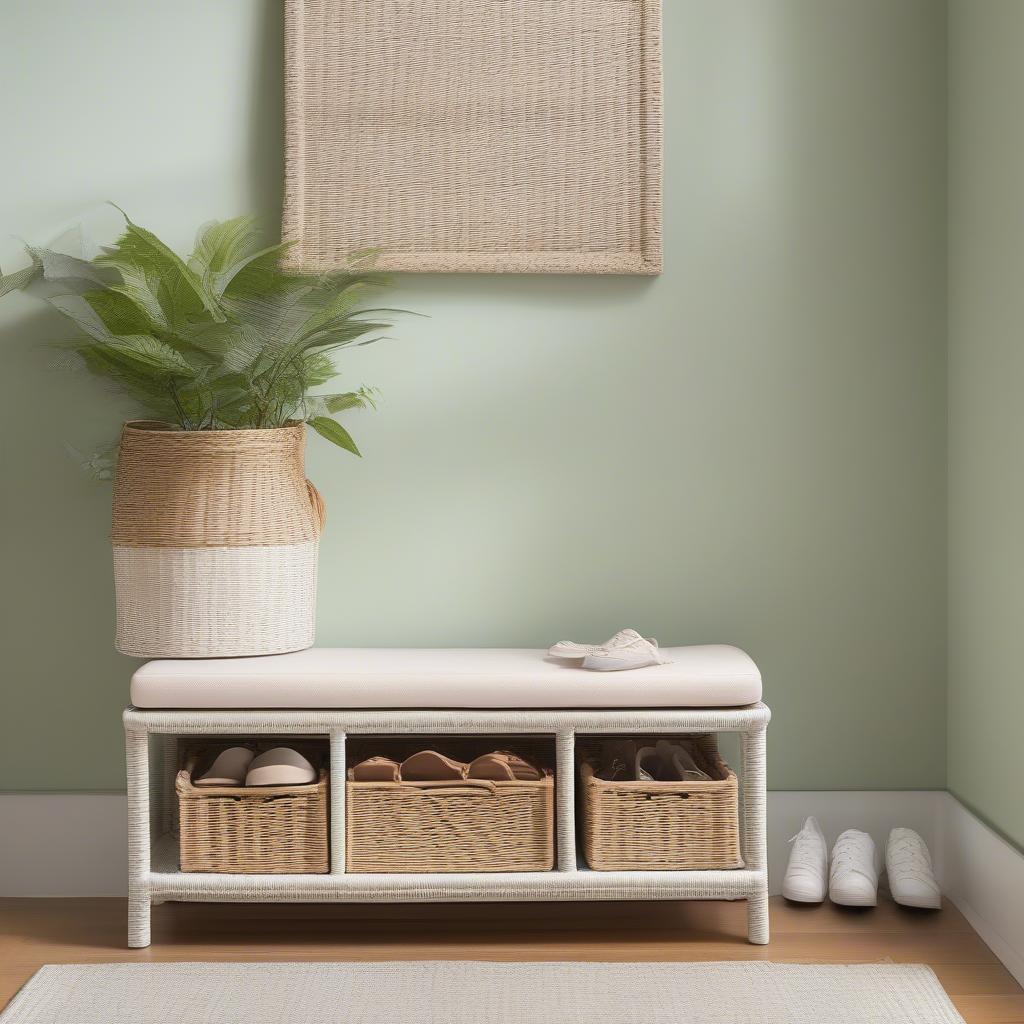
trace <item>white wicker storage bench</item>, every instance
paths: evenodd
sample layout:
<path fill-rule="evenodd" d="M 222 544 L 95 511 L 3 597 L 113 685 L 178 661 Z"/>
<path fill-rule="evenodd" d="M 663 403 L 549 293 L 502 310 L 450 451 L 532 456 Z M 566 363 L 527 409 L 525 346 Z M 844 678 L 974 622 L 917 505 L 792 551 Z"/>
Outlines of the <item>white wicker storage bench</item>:
<path fill-rule="evenodd" d="M 671 664 L 627 672 L 595 673 L 547 660 L 542 650 L 397 650 L 315 649 L 288 655 L 217 660 L 149 662 L 132 677 L 131 704 L 125 712 L 129 821 L 129 947 L 144 947 L 150 943 L 150 907 L 166 901 L 304 902 L 501 901 L 699 899 L 747 900 L 749 941 L 766 944 L 769 936 L 765 809 L 765 733 L 771 712 L 761 701 L 761 679 L 756 667 L 744 652 L 726 645 L 667 649 Z M 346 737 L 413 735 L 527 734 L 551 737 L 556 755 L 556 870 L 546 872 L 447 874 L 356 874 L 345 871 Z M 735 732 L 741 736 L 740 791 L 741 869 L 710 871 L 592 871 L 577 852 L 575 744 L 577 735 L 710 733 Z M 181 872 L 174 835 L 174 781 L 179 737 L 249 737 L 263 735 L 320 736 L 330 741 L 330 873 L 301 875 L 210 874 Z"/>

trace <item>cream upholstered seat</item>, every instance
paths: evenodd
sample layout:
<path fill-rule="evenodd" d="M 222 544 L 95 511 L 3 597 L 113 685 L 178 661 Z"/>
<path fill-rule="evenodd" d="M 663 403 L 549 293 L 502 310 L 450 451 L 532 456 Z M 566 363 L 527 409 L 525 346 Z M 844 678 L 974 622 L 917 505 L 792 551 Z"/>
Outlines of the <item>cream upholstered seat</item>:
<path fill-rule="evenodd" d="M 761 676 L 755 664 L 743 650 L 725 645 L 662 648 L 668 664 L 618 672 L 591 672 L 573 663 L 550 659 L 542 649 L 389 649 L 315 648 L 291 654 L 227 659 L 151 661 L 136 671 L 131 684 L 131 701 L 137 708 L 481 708 L 580 708 L 737 707 L 755 703 L 761 699 Z"/>

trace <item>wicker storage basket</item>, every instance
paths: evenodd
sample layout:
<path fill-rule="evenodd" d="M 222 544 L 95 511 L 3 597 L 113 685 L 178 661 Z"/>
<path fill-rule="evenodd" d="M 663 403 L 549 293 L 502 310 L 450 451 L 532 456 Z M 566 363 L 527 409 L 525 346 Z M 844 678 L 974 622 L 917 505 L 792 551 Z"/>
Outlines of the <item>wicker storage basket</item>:
<path fill-rule="evenodd" d="M 714 736 L 687 737 L 697 763 L 712 777 L 712 781 L 680 782 L 604 781 L 595 777 L 596 761 L 585 756 L 580 765 L 583 845 L 586 861 L 593 870 L 706 870 L 742 868 L 739 843 L 737 777 L 721 759 Z"/>
<path fill-rule="evenodd" d="M 117 612 L 116 649 L 136 657 L 211 657 L 257 655 L 302 650 L 313 644 L 318 539 L 324 520 L 323 502 L 304 476 L 305 427 L 301 424 L 259 430 L 182 431 L 151 421 L 127 422 L 122 433 L 114 493 L 112 534 Z"/>
<path fill-rule="evenodd" d="M 179 801 L 180 865 L 182 871 L 246 874 L 282 874 L 327 873 L 329 862 L 328 833 L 328 773 L 321 765 L 317 782 L 301 786 L 259 787 L 196 787 L 191 782 L 196 766 L 210 758 L 206 752 L 200 750 L 188 754 L 184 768 L 177 773 L 175 786 Z"/>
<path fill-rule="evenodd" d="M 442 782 L 354 782 L 349 771 L 346 798 L 346 868 L 352 873 L 428 873 L 523 871 L 548 871 L 554 868 L 554 789 L 552 773 L 546 768 L 540 781 L 493 782 L 481 780 Z M 520 743 L 515 747 L 540 766 L 544 757 Z M 440 749 L 462 753 L 456 745 L 440 742 Z M 416 749 L 431 745 L 423 742 Z"/>

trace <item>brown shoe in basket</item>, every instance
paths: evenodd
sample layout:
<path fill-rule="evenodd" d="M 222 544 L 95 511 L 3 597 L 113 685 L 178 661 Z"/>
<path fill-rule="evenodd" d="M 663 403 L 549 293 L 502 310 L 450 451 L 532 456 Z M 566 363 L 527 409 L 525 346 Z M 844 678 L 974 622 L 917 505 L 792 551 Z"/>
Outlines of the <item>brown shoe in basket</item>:
<path fill-rule="evenodd" d="M 374 756 L 355 765 L 352 770 L 352 781 L 399 782 L 401 777 L 399 763 L 393 760 L 382 756 Z"/>
<path fill-rule="evenodd" d="M 432 750 L 424 750 L 410 756 L 400 766 L 401 780 L 406 781 L 434 781 L 461 780 L 466 778 L 467 765 Z"/>
<path fill-rule="evenodd" d="M 471 779 L 482 779 L 496 781 L 539 781 L 542 777 L 542 772 L 535 766 L 520 756 L 508 751 L 496 751 L 481 756 L 472 761 L 468 768 L 467 777 Z"/>

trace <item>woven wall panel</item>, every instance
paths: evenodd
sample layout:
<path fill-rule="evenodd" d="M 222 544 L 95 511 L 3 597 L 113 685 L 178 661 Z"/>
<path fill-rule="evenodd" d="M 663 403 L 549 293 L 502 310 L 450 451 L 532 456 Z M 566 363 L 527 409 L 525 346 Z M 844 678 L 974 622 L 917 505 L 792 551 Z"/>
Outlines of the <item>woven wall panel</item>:
<path fill-rule="evenodd" d="M 661 268 L 661 0 L 286 0 L 287 155 L 284 236 L 296 240 L 292 264 L 314 270 L 338 266 L 353 249 L 378 248 L 381 270 L 657 274 Z"/>

